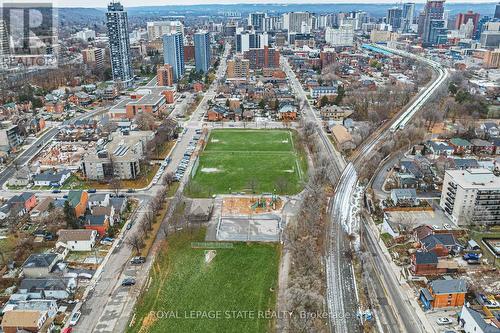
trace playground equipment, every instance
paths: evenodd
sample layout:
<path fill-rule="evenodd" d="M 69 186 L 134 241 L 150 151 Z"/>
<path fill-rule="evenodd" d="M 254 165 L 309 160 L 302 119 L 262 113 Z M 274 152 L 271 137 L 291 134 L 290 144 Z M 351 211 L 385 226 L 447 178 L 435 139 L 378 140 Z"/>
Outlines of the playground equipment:
<path fill-rule="evenodd" d="M 269 202 L 268 203 L 268 199 L 263 196 L 257 199 L 257 201 L 251 205 L 251 208 L 255 210 L 255 209 L 260 208 L 264 208 L 264 209 L 268 207 L 272 208 L 273 210 L 277 208 L 276 207 L 277 203 L 279 203 L 280 199 L 276 194 L 272 194 L 272 195 Z"/>

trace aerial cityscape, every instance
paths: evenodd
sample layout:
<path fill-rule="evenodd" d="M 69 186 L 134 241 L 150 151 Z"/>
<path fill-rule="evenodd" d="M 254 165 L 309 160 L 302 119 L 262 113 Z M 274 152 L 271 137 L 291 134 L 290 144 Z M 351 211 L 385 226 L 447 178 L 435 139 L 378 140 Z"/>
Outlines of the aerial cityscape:
<path fill-rule="evenodd" d="M 230 2 L 131 0 L 84 1 L 16 0 L 0 4 L 0 333 L 40 332 L 47 333 L 280 332 L 391 333 L 500 333 L 500 2 L 439 0 L 399 1 L 252 1 Z"/>

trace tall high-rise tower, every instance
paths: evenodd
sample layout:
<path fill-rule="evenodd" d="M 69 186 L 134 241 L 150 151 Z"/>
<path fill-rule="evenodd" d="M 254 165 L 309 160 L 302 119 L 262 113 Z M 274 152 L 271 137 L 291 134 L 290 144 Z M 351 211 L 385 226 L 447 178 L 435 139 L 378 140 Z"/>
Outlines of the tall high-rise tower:
<path fill-rule="evenodd" d="M 201 71 L 207 73 L 210 66 L 211 54 L 210 41 L 210 37 L 209 32 L 205 31 L 201 31 L 194 34 L 195 58 L 196 71 Z"/>
<path fill-rule="evenodd" d="M 113 1 L 108 6 L 108 10 L 106 14 L 109 43 L 113 80 L 123 88 L 132 86 L 133 82 L 133 72 L 131 62 L 130 47 L 127 12 L 125 12 L 123 6 L 118 2 Z"/>
<path fill-rule="evenodd" d="M 181 79 L 184 74 L 185 70 L 184 55 L 184 48 L 183 35 L 180 33 L 172 33 L 163 35 L 164 59 L 164 63 L 172 66 L 173 72 L 173 77 L 176 82 Z"/>

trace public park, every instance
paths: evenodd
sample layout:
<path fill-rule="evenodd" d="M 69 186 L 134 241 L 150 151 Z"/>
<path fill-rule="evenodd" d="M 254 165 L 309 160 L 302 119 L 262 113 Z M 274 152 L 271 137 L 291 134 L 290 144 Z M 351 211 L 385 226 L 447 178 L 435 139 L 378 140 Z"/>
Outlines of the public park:
<path fill-rule="evenodd" d="M 275 309 L 279 259 L 280 253 L 279 244 L 247 243 L 221 243 L 205 243 L 205 228 L 195 230 L 178 232 L 169 237 L 169 241 L 158 255 L 147 290 L 138 301 L 135 315 L 127 331 L 132 332 L 172 332 L 176 333 L 191 332 L 270 332 L 275 323 L 269 318 L 256 318 L 258 313 Z M 255 318 L 244 318 L 245 314 L 254 314 Z"/>
<path fill-rule="evenodd" d="M 219 129 L 211 131 L 204 149 L 195 163 L 187 189 L 187 195 L 193 197 L 209 197 L 215 194 L 243 193 L 248 194 L 270 193 L 281 194 L 295 194 L 301 191 L 307 176 L 307 159 L 305 151 L 296 141 L 297 133 L 292 130 L 253 130 L 231 129 Z"/>

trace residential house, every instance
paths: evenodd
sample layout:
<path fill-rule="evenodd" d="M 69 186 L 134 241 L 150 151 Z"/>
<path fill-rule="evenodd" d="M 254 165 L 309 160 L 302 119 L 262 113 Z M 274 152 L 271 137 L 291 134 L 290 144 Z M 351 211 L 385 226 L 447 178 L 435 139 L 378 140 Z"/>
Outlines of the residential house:
<path fill-rule="evenodd" d="M 102 215 L 107 216 L 109 220 L 110 226 L 113 226 L 115 222 L 118 222 L 117 218 L 119 217 L 115 214 L 114 208 L 111 204 L 107 206 L 96 206 L 92 207 L 91 212 L 92 215 L 98 216 Z"/>
<path fill-rule="evenodd" d="M 458 155 L 466 154 L 470 154 L 472 150 L 472 143 L 467 140 L 460 138 L 453 138 L 449 141 L 450 146 L 454 148 L 454 154 L 460 154 Z"/>
<path fill-rule="evenodd" d="M 490 140 L 495 149 L 494 152 L 495 155 L 500 155 L 500 137 L 494 137 L 496 138 L 491 138 Z"/>
<path fill-rule="evenodd" d="M 472 149 L 475 154 L 486 154 L 490 155 L 495 153 L 496 147 L 491 143 L 485 140 L 479 139 L 473 139 L 471 140 L 472 146 L 473 144 Z"/>
<path fill-rule="evenodd" d="M 33 175 L 29 167 L 28 166 L 24 166 L 15 172 L 13 176 L 9 179 L 8 184 L 9 186 L 18 187 L 24 187 L 30 184 Z"/>
<path fill-rule="evenodd" d="M 458 254 L 463 250 L 463 246 L 458 243 L 453 234 L 449 233 L 441 233 L 437 234 L 432 234 L 425 237 L 420 241 L 420 245 L 422 249 L 428 252 L 432 251 L 439 257 L 443 257 L 447 256 L 451 254 Z"/>
<path fill-rule="evenodd" d="M 58 255 L 54 253 L 43 253 L 41 254 L 31 254 L 23 264 L 22 269 L 25 277 L 32 278 L 45 277 L 49 276 L 51 272 L 56 264 L 60 259 Z"/>
<path fill-rule="evenodd" d="M 480 130 L 487 135 L 487 136 L 492 137 L 500 136 L 500 130 L 499 126 L 495 123 L 491 122 L 487 122 L 480 125 Z"/>
<path fill-rule="evenodd" d="M 49 197 L 45 197 L 36 205 L 30 213 L 30 217 L 33 219 L 40 219 L 44 218 L 48 216 L 51 208 L 55 208 L 54 199 L 55 198 Z"/>
<path fill-rule="evenodd" d="M 44 325 L 48 320 L 48 315 L 46 311 L 30 310 L 14 310 L 8 312 L 4 314 L 1 325 L 3 333 L 35 332 L 47 332 L 48 327 L 44 329 Z"/>
<path fill-rule="evenodd" d="M 9 208 L 12 216 L 21 216 L 27 213 L 36 206 L 37 202 L 34 193 L 27 192 L 23 192 L 22 194 L 14 196 L 8 200 L 6 204 Z"/>
<path fill-rule="evenodd" d="M 320 111 L 320 113 L 321 119 L 325 120 L 338 121 L 342 121 L 346 118 L 347 118 L 353 114 L 353 110 L 349 107 L 334 105 L 326 105 L 328 106 L 323 106 Z"/>
<path fill-rule="evenodd" d="M 421 288 L 420 299 L 425 310 L 448 307 L 454 307 L 463 306 L 465 301 L 465 296 L 467 292 L 467 288 L 466 281 L 462 279 L 458 279 L 444 278 L 446 279 L 432 281 L 428 284 L 428 288 Z"/>
<path fill-rule="evenodd" d="M 223 107 L 216 105 L 215 105 L 207 111 L 207 115 L 208 121 L 221 121 L 227 119 L 229 115 L 229 110 Z"/>
<path fill-rule="evenodd" d="M 314 87 L 310 89 L 310 94 L 312 98 L 317 99 L 315 98 L 320 98 L 324 96 L 331 97 L 336 95 L 337 93 L 337 86 L 317 86 L 319 87 Z"/>
<path fill-rule="evenodd" d="M 105 235 L 110 225 L 108 216 L 104 215 L 94 216 L 96 215 L 89 215 L 87 216 L 86 216 L 84 225 L 85 229 L 96 230 L 100 237 L 101 237 Z"/>
<path fill-rule="evenodd" d="M 286 104 L 282 106 L 281 106 L 279 110 L 278 111 L 278 119 L 284 121 L 295 121 L 297 118 L 297 110 L 296 106 L 290 104 Z"/>
<path fill-rule="evenodd" d="M 77 281 L 73 278 L 59 277 L 57 278 L 26 278 L 21 281 L 18 293 L 28 295 L 28 297 L 32 299 L 36 298 L 40 298 L 61 300 L 68 299 L 75 290 L 77 286 Z"/>
<path fill-rule="evenodd" d="M 54 171 L 56 170 L 49 170 L 42 173 L 38 174 L 33 177 L 34 185 L 37 186 L 58 187 L 62 186 L 67 179 L 71 176 L 71 170 Z"/>
<path fill-rule="evenodd" d="M 438 259 L 437 255 L 433 252 L 424 252 L 418 251 L 412 255 L 411 262 L 411 269 L 414 275 L 435 275 L 444 273 L 447 271 L 439 272 L 437 268 L 438 263 Z"/>
<path fill-rule="evenodd" d="M 434 156 L 435 157 L 442 155 L 446 155 L 447 156 L 452 155 L 455 149 L 447 143 L 442 141 L 426 141 L 426 146 L 429 150 Z"/>
<path fill-rule="evenodd" d="M 83 216 L 84 216 L 87 207 L 88 201 L 88 193 L 85 191 L 78 190 L 76 191 L 69 191 L 67 198 L 67 200 L 70 206 L 75 210 L 75 214 L 77 218 Z"/>
<path fill-rule="evenodd" d="M 419 201 L 417 198 L 416 190 L 414 189 L 394 189 L 392 190 L 391 191 L 391 198 L 394 204 L 398 206 L 415 206 L 419 205 Z"/>
<path fill-rule="evenodd" d="M 110 204 L 113 206 L 117 221 L 121 219 L 123 213 L 126 211 L 127 207 L 127 200 L 124 198 L 116 197 L 112 197 L 114 198 L 110 198 Z"/>
<path fill-rule="evenodd" d="M 428 225 L 421 225 L 413 229 L 413 233 L 414 237 L 415 240 L 419 241 L 423 239 L 428 236 L 433 234 L 433 228 Z"/>
<path fill-rule="evenodd" d="M 29 300 L 19 301 L 11 304 L 11 308 L 6 311 L 15 310 L 25 310 L 40 311 L 46 311 L 49 318 L 54 318 L 57 313 L 58 308 L 56 300 L 50 299 L 31 299 Z M 3 311 L 6 312 L 5 306 Z"/>
<path fill-rule="evenodd" d="M 480 168 L 480 165 L 477 159 L 469 158 L 458 158 L 456 159 L 451 159 L 451 163 L 449 169 L 456 169 L 465 170 L 475 168 Z"/>
<path fill-rule="evenodd" d="M 88 204 L 89 208 L 91 208 L 95 206 L 108 206 L 110 203 L 110 197 L 109 193 L 93 193 L 88 196 Z"/>
<path fill-rule="evenodd" d="M 334 125 L 331 129 L 331 133 L 336 142 L 338 146 L 341 150 L 351 150 L 355 148 L 356 146 L 353 141 L 352 136 L 348 131 L 346 127 L 336 124 L 338 125 Z"/>
<path fill-rule="evenodd" d="M 500 333 L 500 321 L 496 318 L 491 318 L 485 319 L 485 316 L 480 312 L 470 307 L 463 305 L 458 321 L 462 331 L 465 333 Z"/>
<path fill-rule="evenodd" d="M 63 229 L 58 231 L 58 240 L 55 247 L 62 246 L 72 251 L 91 251 L 95 244 L 97 236 L 97 231 L 95 230 L 82 229 L 72 230 Z"/>

